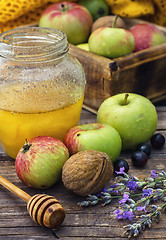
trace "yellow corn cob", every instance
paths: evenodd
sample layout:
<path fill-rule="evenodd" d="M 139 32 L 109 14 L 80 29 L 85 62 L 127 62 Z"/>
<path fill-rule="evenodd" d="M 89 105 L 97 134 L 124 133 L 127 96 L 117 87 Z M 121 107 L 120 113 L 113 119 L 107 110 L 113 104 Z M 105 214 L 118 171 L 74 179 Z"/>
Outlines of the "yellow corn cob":
<path fill-rule="evenodd" d="M 152 21 L 159 25 L 166 26 L 166 1 L 164 0 L 153 0 L 155 5 L 155 10 L 156 8 L 155 14 L 151 17 L 151 21 Z"/>
<path fill-rule="evenodd" d="M 116 14 L 123 17 L 130 17 L 128 18 L 138 17 L 151 14 L 151 15 L 154 14 L 154 6 L 152 2 L 152 0 L 134 0 L 136 1 L 128 0 L 106 0 L 107 3 L 110 7 L 113 14 Z"/>
<path fill-rule="evenodd" d="M 134 0 L 136 1 L 128 0 L 106 0 L 107 3 L 110 7 L 113 14 L 116 14 L 122 17 L 127 17 L 132 18 L 136 17 L 143 18 L 145 17 L 145 19 L 155 23 L 159 25 L 166 26 L 166 1 L 164 0 Z"/>

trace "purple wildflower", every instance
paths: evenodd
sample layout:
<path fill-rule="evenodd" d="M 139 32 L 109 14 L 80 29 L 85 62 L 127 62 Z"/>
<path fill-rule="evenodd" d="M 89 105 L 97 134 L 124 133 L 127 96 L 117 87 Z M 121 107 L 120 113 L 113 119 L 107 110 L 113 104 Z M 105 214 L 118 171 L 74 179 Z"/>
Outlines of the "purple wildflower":
<path fill-rule="evenodd" d="M 108 192 L 108 190 L 105 186 L 102 190 L 102 193 L 104 193 Z"/>
<path fill-rule="evenodd" d="M 121 211 L 117 209 L 118 210 L 116 210 L 113 212 L 117 215 L 116 218 L 119 219 L 123 219 L 122 211 Z"/>
<path fill-rule="evenodd" d="M 121 204 L 125 203 L 130 200 L 129 197 L 129 195 L 125 193 L 123 195 L 123 199 L 118 202 Z"/>
<path fill-rule="evenodd" d="M 118 195 L 118 189 L 117 191 L 116 189 L 118 186 L 118 184 L 113 184 L 113 185 L 109 187 L 115 189 L 115 190 L 113 190 L 110 192 L 115 193 Z"/>
<path fill-rule="evenodd" d="M 140 206 L 139 205 L 136 209 L 139 211 L 144 211 L 146 213 L 147 212 L 146 207 L 146 205 L 142 207 Z"/>
<path fill-rule="evenodd" d="M 162 174 L 165 175 L 166 175 L 165 171 L 162 171 Z"/>
<path fill-rule="evenodd" d="M 151 178 L 154 178 L 154 180 L 156 176 L 158 176 L 158 174 L 156 172 L 156 170 L 152 170 L 151 173 Z"/>
<path fill-rule="evenodd" d="M 117 184 L 113 184 L 113 185 L 109 187 L 111 188 L 115 188 L 119 185 Z"/>
<path fill-rule="evenodd" d="M 152 189 L 143 189 L 143 193 L 142 196 L 145 197 L 150 197 L 152 193 Z"/>
<path fill-rule="evenodd" d="M 124 174 L 124 172 L 125 168 L 123 167 L 121 167 L 118 173 L 118 171 L 114 171 L 118 174 Z"/>
<path fill-rule="evenodd" d="M 118 187 L 118 184 L 114 184 L 108 188 L 104 187 L 102 191 L 100 192 L 105 193 L 114 193 L 118 194 L 118 190 L 115 189 Z M 116 190 L 113 190 L 114 189 Z"/>
<path fill-rule="evenodd" d="M 125 211 L 123 214 L 123 218 L 124 220 L 128 218 L 130 221 L 132 220 L 134 216 L 133 212 L 129 211 Z"/>
<path fill-rule="evenodd" d="M 133 190 L 136 191 L 138 187 L 138 184 L 134 181 L 132 180 L 127 183 L 127 186 L 131 192 Z"/>
<path fill-rule="evenodd" d="M 126 211 L 124 212 L 120 210 L 115 210 L 114 213 L 116 214 L 116 218 L 119 220 L 120 219 L 124 219 L 122 220 L 129 219 L 131 221 L 133 219 L 134 215 L 131 211 Z"/>

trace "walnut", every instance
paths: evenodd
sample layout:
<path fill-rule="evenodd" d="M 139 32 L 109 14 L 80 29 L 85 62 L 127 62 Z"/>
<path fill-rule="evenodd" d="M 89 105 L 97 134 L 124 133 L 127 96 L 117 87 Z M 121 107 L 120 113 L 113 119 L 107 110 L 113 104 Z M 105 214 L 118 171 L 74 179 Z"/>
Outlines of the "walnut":
<path fill-rule="evenodd" d="M 86 150 L 77 153 L 73 155 L 67 160 L 63 166 L 62 173 L 62 180 L 64 184 L 64 185 L 67 189 L 71 190 L 79 195 L 84 196 L 95 193 L 101 190 L 110 179 L 112 177 L 113 173 L 113 166 L 111 161 L 108 155 L 105 153 L 94 150 Z"/>

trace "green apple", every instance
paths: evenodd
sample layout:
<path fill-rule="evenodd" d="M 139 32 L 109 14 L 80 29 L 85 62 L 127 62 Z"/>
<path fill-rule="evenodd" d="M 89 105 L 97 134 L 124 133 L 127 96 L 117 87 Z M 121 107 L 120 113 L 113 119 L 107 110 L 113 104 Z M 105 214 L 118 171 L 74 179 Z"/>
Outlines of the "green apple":
<path fill-rule="evenodd" d="M 122 149 L 125 150 L 130 149 L 134 149 L 141 143 L 147 142 L 155 132 L 157 125 L 157 114 L 155 106 L 151 102 L 151 101 L 143 96 L 137 94 L 131 93 L 122 93 L 113 96 L 105 100 L 100 106 L 98 110 L 97 117 L 97 122 L 111 125 L 113 127 L 118 131 L 121 137 L 122 141 Z"/>
<path fill-rule="evenodd" d="M 23 182 L 27 185 L 34 188 L 40 189 L 44 189 L 49 187 L 56 183 L 60 179 L 63 165 L 68 158 L 69 158 L 69 154 L 68 150 L 61 140 L 51 137 L 44 136 L 40 136 L 31 139 L 27 142 L 25 144 L 19 151 L 16 158 L 15 163 L 15 167 L 17 175 L 20 179 Z"/>
<path fill-rule="evenodd" d="M 78 47 L 84 50 L 89 51 L 89 47 L 88 43 L 84 43 L 76 45 Z"/>
<path fill-rule="evenodd" d="M 78 3 L 83 6 L 89 11 L 92 16 L 93 20 L 94 21 L 99 18 L 103 16 L 105 16 L 109 14 L 109 7 L 105 0 L 80 0 Z"/>
<path fill-rule="evenodd" d="M 76 126 L 70 129 L 67 133 L 65 137 L 63 142 L 67 147 L 71 155 L 84 150 L 96 150 L 102 152 L 104 152 L 108 154 L 112 162 L 116 161 L 121 151 L 122 146 L 122 142 L 118 132 L 112 127 L 110 125 L 97 123 L 91 123 L 89 124 L 85 124 Z"/>
<path fill-rule="evenodd" d="M 134 51 L 135 45 L 134 37 L 133 36 L 131 32 L 122 28 L 101 27 L 100 27 L 91 33 L 88 42 L 89 46 L 89 50 L 95 54 L 110 58 L 115 58 L 127 55 Z"/>

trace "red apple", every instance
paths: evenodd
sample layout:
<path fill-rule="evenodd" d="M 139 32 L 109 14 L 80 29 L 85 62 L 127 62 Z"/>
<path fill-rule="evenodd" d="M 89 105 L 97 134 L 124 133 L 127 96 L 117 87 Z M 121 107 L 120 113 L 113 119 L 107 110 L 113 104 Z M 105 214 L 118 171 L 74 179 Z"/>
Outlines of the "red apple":
<path fill-rule="evenodd" d="M 104 152 L 108 154 L 112 162 L 114 162 L 118 157 L 121 151 L 122 143 L 119 133 L 112 127 L 106 124 L 95 123 L 91 123 L 89 124 L 85 124 L 76 126 L 70 129 L 67 133 L 64 139 L 64 143 L 67 147 L 69 151 L 70 154 L 72 155 L 78 152 L 86 150 L 96 150 L 102 152 Z"/>
<path fill-rule="evenodd" d="M 47 188 L 51 186 L 56 183 L 59 179 L 61 175 L 63 165 L 68 158 L 69 158 L 69 154 L 68 150 L 61 140 L 50 137 L 44 136 L 40 136 L 31 139 L 27 142 L 25 144 L 19 151 L 16 158 L 15 163 L 16 172 L 21 181 L 22 181 L 27 185 L 34 188 L 42 189 Z"/>
<path fill-rule="evenodd" d="M 41 16 L 39 23 L 39 27 L 43 27 L 54 28 L 63 31 L 67 36 L 68 42 L 76 45 L 82 43 L 87 42 L 89 36 L 91 31 L 92 24 L 93 22 L 92 17 L 88 10 L 84 7 L 76 3 L 68 2 L 60 2 L 51 5 L 47 8 L 44 11 Z"/>
<path fill-rule="evenodd" d="M 148 23 L 139 23 L 130 28 L 130 32 L 132 33 L 135 40 L 135 51 L 138 51 L 149 48 L 150 47 L 161 44 L 166 42 L 166 37 L 162 31 L 156 26 L 152 24 Z"/>

